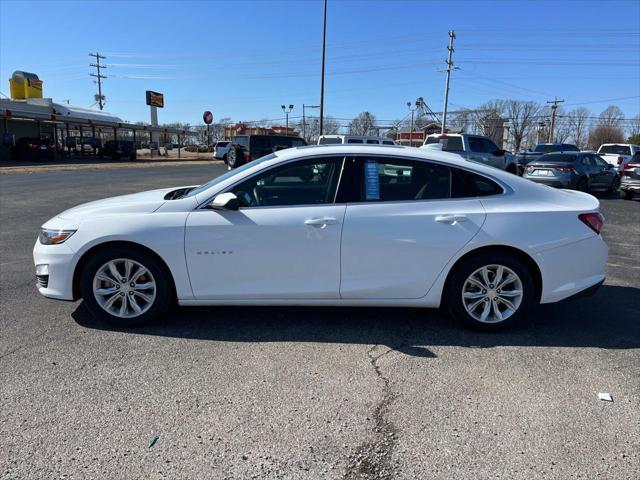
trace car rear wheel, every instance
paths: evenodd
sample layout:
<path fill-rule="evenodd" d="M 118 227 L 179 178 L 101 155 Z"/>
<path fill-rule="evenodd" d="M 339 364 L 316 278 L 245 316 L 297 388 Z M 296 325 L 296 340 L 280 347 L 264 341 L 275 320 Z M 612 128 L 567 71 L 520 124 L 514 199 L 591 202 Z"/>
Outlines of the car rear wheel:
<path fill-rule="evenodd" d="M 84 267 L 81 278 L 81 292 L 85 305 L 94 317 L 118 326 L 129 327 L 140 325 L 161 318 L 172 303 L 174 296 L 171 286 L 169 274 L 164 266 L 152 255 L 141 250 L 120 247 L 98 252 Z"/>
<path fill-rule="evenodd" d="M 632 200 L 634 196 L 634 192 L 630 190 L 620 190 L 620 195 L 622 199 L 627 200 Z"/>
<path fill-rule="evenodd" d="M 469 327 L 481 330 L 497 330 L 511 325 L 524 316 L 535 300 L 533 280 L 526 266 L 514 256 L 498 253 L 485 253 L 466 259 L 456 267 L 448 284 L 446 301 L 448 309 L 452 316 Z"/>
<path fill-rule="evenodd" d="M 517 168 L 515 164 L 511 164 L 507 167 L 506 171 L 515 175 L 518 173 Z"/>
<path fill-rule="evenodd" d="M 242 165 L 241 159 L 243 156 L 242 152 L 236 148 L 231 148 L 227 154 L 227 163 L 230 168 L 234 168 L 238 167 Z"/>
<path fill-rule="evenodd" d="M 584 192 L 588 192 L 589 188 L 589 182 L 587 178 L 588 177 L 581 177 L 578 182 L 577 186 L 577 190 Z"/>
<path fill-rule="evenodd" d="M 607 190 L 607 193 L 614 193 L 619 189 L 620 185 L 620 180 L 617 176 L 613 178 L 609 187 Z"/>

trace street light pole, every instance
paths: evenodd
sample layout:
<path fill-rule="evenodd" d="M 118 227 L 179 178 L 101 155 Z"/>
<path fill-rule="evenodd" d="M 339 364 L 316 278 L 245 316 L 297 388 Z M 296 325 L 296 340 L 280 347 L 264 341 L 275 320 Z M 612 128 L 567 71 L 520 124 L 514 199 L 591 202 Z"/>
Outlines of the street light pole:
<path fill-rule="evenodd" d="M 410 142 L 410 146 L 413 146 L 413 140 L 414 120 L 414 113 L 417 109 L 419 105 L 419 101 L 416 101 L 416 105 L 412 109 L 412 104 L 411 102 L 407 102 L 407 106 L 409 109 L 411 113 L 411 124 L 409 140 Z"/>
<path fill-rule="evenodd" d="M 325 70 L 325 61 L 326 39 L 326 29 L 327 7 L 327 0 L 324 0 L 323 32 L 322 51 L 322 57 L 321 80 L 320 109 L 319 131 L 319 135 L 323 135 L 323 127 L 324 105 L 324 92 Z"/>
<path fill-rule="evenodd" d="M 295 105 L 291 104 L 288 107 L 288 111 L 285 105 L 283 104 L 281 107 L 286 117 L 286 133 L 287 137 L 289 134 L 288 117 L 289 113 L 293 110 L 294 106 Z"/>

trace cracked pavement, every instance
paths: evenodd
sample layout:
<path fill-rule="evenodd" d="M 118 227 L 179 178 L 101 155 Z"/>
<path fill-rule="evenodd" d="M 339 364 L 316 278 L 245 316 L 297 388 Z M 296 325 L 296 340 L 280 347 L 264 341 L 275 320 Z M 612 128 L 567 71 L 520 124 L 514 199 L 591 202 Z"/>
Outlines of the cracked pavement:
<path fill-rule="evenodd" d="M 195 184 L 225 171 L 218 165 L 186 165 L 177 167 L 0 175 L 0 479 L 92 478 L 370 479 L 586 478 L 631 479 L 640 477 L 640 202 L 601 197 L 607 222 L 603 232 L 611 250 L 607 282 L 595 297 L 537 308 L 524 323 L 505 333 L 485 334 L 464 330 L 435 311 L 383 308 L 183 308 L 173 311 L 162 323 L 127 331 L 93 321 L 80 304 L 42 299 L 35 289 L 31 250 L 38 228 L 46 219 L 75 204 L 118 194 L 174 185 Z M 611 392 L 614 403 L 598 401 L 598 392 Z"/>

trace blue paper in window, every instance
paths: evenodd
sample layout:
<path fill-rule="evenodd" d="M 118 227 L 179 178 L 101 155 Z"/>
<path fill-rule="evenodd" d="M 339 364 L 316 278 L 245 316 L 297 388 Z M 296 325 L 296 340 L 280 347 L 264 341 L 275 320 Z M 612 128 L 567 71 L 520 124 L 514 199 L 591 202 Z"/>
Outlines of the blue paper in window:
<path fill-rule="evenodd" d="M 365 160 L 365 194 L 366 200 L 380 200 L 379 176 L 378 163 L 374 160 Z"/>

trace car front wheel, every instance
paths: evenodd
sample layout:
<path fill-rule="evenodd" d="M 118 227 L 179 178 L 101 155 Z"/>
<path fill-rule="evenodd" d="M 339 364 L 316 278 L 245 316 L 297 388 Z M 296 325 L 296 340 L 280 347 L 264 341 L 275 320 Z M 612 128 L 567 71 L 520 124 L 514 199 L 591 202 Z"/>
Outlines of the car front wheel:
<path fill-rule="evenodd" d="M 497 330 L 508 326 L 521 319 L 534 302 L 535 292 L 532 278 L 526 266 L 516 257 L 499 253 L 485 253 L 467 259 L 455 268 L 450 281 L 446 300 L 449 311 L 453 317 L 471 328 L 483 330 Z"/>
<path fill-rule="evenodd" d="M 127 248 L 118 247 L 101 251 L 88 261 L 83 270 L 81 278 L 81 293 L 85 304 L 92 315 L 101 320 L 120 326 L 131 327 L 159 319 L 166 313 L 174 297 L 168 273 L 163 265 L 152 255 L 144 251 Z"/>

